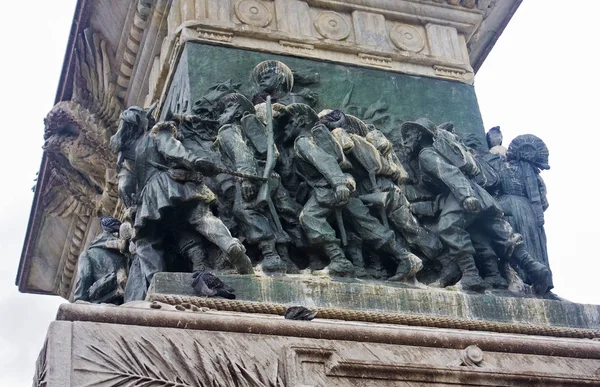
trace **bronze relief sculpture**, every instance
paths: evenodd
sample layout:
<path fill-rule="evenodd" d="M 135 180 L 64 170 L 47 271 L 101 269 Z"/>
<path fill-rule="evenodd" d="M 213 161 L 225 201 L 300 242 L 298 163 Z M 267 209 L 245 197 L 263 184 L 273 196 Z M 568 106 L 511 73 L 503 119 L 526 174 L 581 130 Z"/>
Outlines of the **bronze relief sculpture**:
<path fill-rule="evenodd" d="M 487 136 L 489 147 L 472 138 L 460 139 L 451 122 L 438 125 L 424 118 L 402 123 L 393 142 L 375 127 L 335 106 L 316 114 L 316 94 L 305 88 L 298 92 L 294 89 L 294 72 L 281 62 L 267 61 L 258 64 L 250 76 L 255 92 L 251 97 L 238 92 L 240 85 L 229 80 L 216 83 L 192 107 L 190 113 L 176 114 L 167 112 L 166 121 L 154 123 L 153 111 L 132 106 L 121 114 L 119 129 L 111 140 L 111 149 L 118 154 L 118 195 L 133 230 L 129 252 L 110 251 L 95 242 L 82 258 L 90 262 L 117 262 L 116 256 L 123 257 L 117 269 L 95 270 L 93 274 L 82 265 L 78 299 L 86 299 L 92 279 L 121 270 L 128 273 L 127 282 L 118 281 L 118 292 L 124 301 L 143 299 L 153 274 L 176 267 L 202 273 L 218 270 L 276 275 L 299 273 L 396 281 L 409 286 L 449 286 L 457 283 L 465 291 L 507 288 L 505 265 L 512 265 L 538 296 L 549 296 L 552 285 L 543 232 L 543 212 L 547 206 L 545 187 L 538 172 L 548 168 L 546 147 L 537 136 L 518 136 L 510 145 L 505 159 L 500 150 L 501 132 L 496 127 Z M 300 75 L 304 86 L 318 81 L 318 74 Z M 106 235 L 98 240 L 120 238 Z"/>

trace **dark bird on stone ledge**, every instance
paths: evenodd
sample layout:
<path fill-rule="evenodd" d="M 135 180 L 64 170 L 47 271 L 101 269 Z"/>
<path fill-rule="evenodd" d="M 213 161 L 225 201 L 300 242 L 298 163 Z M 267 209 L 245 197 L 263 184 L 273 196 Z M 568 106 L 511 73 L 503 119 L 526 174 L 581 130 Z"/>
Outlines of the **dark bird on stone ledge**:
<path fill-rule="evenodd" d="M 287 309 L 284 315 L 285 319 L 310 321 L 310 320 L 314 319 L 318 312 L 314 312 L 306 307 L 300 306 L 292 306 Z"/>
<path fill-rule="evenodd" d="M 328 129 L 332 130 L 338 128 L 344 128 L 347 123 L 347 117 L 340 109 L 336 109 L 331 111 L 319 119 L 320 123 L 324 124 Z"/>
<path fill-rule="evenodd" d="M 209 297 L 220 297 L 228 299 L 235 299 L 234 289 L 223 282 L 220 278 L 209 272 L 194 272 L 192 276 L 193 280 L 191 285 L 198 295 Z"/>

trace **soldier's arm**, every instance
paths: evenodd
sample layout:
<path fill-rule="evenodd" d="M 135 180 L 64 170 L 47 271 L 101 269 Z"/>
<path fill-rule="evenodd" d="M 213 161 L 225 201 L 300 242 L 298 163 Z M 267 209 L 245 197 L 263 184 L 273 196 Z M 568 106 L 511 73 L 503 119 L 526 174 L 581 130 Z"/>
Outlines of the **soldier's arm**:
<path fill-rule="evenodd" d="M 422 171 L 439 179 L 452 193 L 462 204 L 465 199 L 475 196 L 472 188 L 469 180 L 460 169 L 448 162 L 434 150 L 431 148 L 426 148 L 419 153 L 419 164 Z"/>
<path fill-rule="evenodd" d="M 334 156 L 326 152 L 320 147 L 309 137 L 300 137 L 295 141 L 294 148 L 296 156 L 302 160 L 310 164 L 318 170 L 333 188 L 339 185 L 346 184 L 347 179 Z"/>
<path fill-rule="evenodd" d="M 158 151 L 168 160 L 189 169 L 193 169 L 196 163 L 199 158 L 186 149 L 181 142 L 177 140 L 174 136 L 176 130 L 175 126 L 169 123 L 159 123 L 152 129 L 151 134 L 157 146 Z"/>
<path fill-rule="evenodd" d="M 394 151 L 391 151 L 386 160 L 390 166 L 397 184 L 400 185 L 407 183 L 410 179 L 408 173 L 404 167 L 401 163 Z"/>
<path fill-rule="evenodd" d="M 252 151 L 245 141 L 239 128 L 233 125 L 226 125 L 220 129 L 217 141 L 222 155 L 229 160 L 231 165 L 236 171 L 258 176 L 257 168 L 253 152 Z"/>

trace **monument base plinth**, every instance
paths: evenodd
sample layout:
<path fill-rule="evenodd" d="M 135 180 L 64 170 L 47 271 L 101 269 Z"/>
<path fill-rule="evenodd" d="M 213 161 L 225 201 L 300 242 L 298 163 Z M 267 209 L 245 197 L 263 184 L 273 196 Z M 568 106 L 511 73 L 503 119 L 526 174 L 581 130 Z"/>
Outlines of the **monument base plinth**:
<path fill-rule="evenodd" d="M 278 316 L 187 309 L 181 312 L 169 304 L 137 302 L 132 305 L 117 307 L 104 305 L 68 304 L 61 306 L 56 320 L 50 327 L 46 344 L 40 356 L 34 385 L 56 386 L 81 385 L 108 386 L 120 385 L 185 386 L 394 386 L 400 385 L 555 386 L 600 385 L 600 342 L 586 339 L 531 337 L 520 335 L 328 320 L 290 321 Z"/>

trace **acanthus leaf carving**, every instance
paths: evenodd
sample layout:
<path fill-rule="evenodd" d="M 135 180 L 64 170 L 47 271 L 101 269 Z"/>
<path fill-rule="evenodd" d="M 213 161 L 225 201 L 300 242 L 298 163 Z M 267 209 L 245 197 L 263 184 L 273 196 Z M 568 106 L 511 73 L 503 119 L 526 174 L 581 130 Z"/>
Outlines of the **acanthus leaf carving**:
<path fill-rule="evenodd" d="M 47 354 L 48 340 L 46 339 L 38 357 L 36 362 L 35 369 L 35 373 L 33 378 L 33 382 L 32 387 L 43 387 L 47 386 L 48 365 L 47 358 Z"/>
<path fill-rule="evenodd" d="M 112 78 L 114 78 L 109 58 L 113 56 L 109 51 L 106 42 L 99 33 L 94 33 L 89 27 L 78 38 L 76 51 L 72 101 L 82 106 L 91 112 L 98 120 L 103 127 L 109 131 L 109 136 L 116 132 L 118 117 L 123 107 L 121 101 L 115 96 L 116 85 Z"/>

